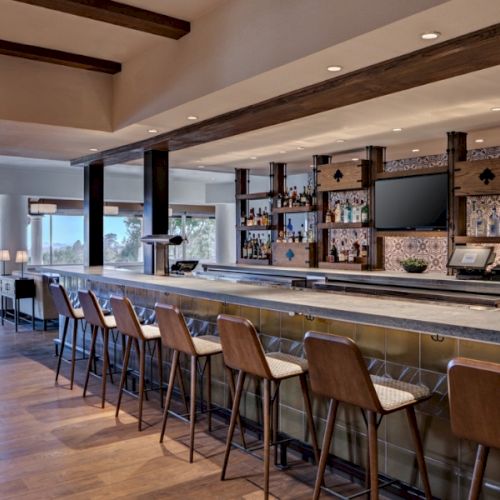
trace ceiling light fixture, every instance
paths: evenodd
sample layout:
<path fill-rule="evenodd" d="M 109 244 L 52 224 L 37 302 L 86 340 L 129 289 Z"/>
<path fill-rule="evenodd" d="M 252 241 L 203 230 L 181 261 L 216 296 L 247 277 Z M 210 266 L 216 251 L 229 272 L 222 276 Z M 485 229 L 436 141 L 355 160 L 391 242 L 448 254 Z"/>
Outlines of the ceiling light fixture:
<path fill-rule="evenodd" d="M 483 143 L 484 141 L 484 139 L 480 138 L 478 139 L 476 139 L 475 142 L 478 143 Z"/>
<path fill-rule="evenodd" d="M 431 32 L 427 32 L 423 33 L 420 35 L 421 39 L 426 40 L 434 40 L 440 37 L 441 35 L 441 33 L 437 31 L 429 31 Z"/>
<path fill-rule="evenodd" d="M 281 154 L 285 154 L 286 152 L 286 150 L 282 150 L 278 152 Z"/>
<path fill-rule="evenodd" d="M 257 157 L 255 156 L 250 157 L 251 160 L 257 160 Z"/>
<path fill-rule="evenodd" d="M 186 118 L 189 120 L 193 121 L 198 119 L 198 116 L 192 115 L 190 115 Z"/>
<path fill-rule="evenodd" d="M 352 158 L 352 161 L 359 161 L 359 158 Z"/>
<path fill-rule="evenodd" d="M 303 150 L 306 149 L 302 146 L 299 146 L 295 149 L 299 150 Z"/>
<path fill-rule="evenodd" d="M 153 128 L 152 129 L 148 129 L 148 133 L 149 133 L 153 134 L 158 133 L 158 130 Z"/>
<path fill-rule="evenodd" d="M 416 148 L 417 149 L 412 149 L 412 152 L 415 153 L 420 152 L 420 149 Z"/>
<path fill-rule="evenodd" d="M 393 128 L 392 131 L 395 132 L 400 132 L 404 129 L 400 128 Z"/>
<path fill-rule="evenodd" d="M 97 152 L 99 151 L 98 148 L 89 148 L 89 151 L 93 152 Z"/>
<path fill-rule="evenodd" d="M 206 167 L 203 165 L 199 165 L 198 167 L 199 169 L 203 169 Z"/>
<path fill-rule="evenodd" d="M 343 139 L 338 139 L 337 138 L 336 143 L 343 143 L 346 141 Z"/>
<path fill-rule="evenodd" d="M 491 111 L 495 112 L 500 111 L 500 107 L 493 107 L 492 106 Z"/>
<path fill-rule="evenodd" d="M 328 66 L 327 69 L 330 72 L 338 72 L 342 71 L 343 67 L 338 65 L 331 65 L 333 66 Z"/>

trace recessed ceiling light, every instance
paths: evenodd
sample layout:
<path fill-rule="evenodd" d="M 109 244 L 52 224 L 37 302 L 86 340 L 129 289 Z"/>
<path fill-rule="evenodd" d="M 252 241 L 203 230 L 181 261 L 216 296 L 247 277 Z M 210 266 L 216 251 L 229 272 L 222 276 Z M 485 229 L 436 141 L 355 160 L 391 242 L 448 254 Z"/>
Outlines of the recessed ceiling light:
<path fill-rule="evenodd" d="M 250 157 L 251 160 L 255 160 L 258 158 L 255 156 Z"/>
<path fill-rule="evenodd" d="M 199 169 L 203 169 L 206 167 L 203 165 L 199 165 L 198 167 Z"/>
<path fill-rule="evenodd" d="M 337 65 L 334 65 L 327 67 L 327 69 L 330 72 L 339 72 L 344 68 L 341 66 Z"/>
<path fill-rule="evenodd" d="M 343 139 L 338 139 L 337 138 L 336 143 L 343 143 L 346 141 Z"/>
<path fill-rule="evenodd" d="M 198 116 L 192 115 L 190 115 L 186 118 L 189 120 L 193 121 L 198 119 Z"/>
<path fill-rule="evenodd" d="M 282 150 L 278 152 L 281 154 L 285 154 L 286 152 L 286 150 Z"/>
<path fill-rule="evenodd" d="M 99 151 L 98 148 L 89 148 L 89 151 L 93 152 L 97 152 Z"/>
<path fill-rule="evenodd" d="M 312 164 L 311 163 L 310 168 L 314 168 L 314 164 Z"/>
<path fill-rule="evenodd" d="M 300 150 L 304 150 L 305 148 L 301 146 L 299 146 L 295 149 Z"/>
<path fill-rule="evenodd" d="M 153 128 L 151 129 L 149 129 L 148 132 L 149 133 L 153 134 L 158 133 L 158 130 Z"/>
<path fill-rule="evenodd" d="M 352 158 L 352 161 L 359 161 L 359 158 Z"/>
<path fill-rule="evenodd" d="M 441 33 L 437 31 L 432 31 L 430 32 L 426 32 L 421 34 L 421 39 L 426 40 L 434 40 L 441 36 Z"/>
<path fill-rule="evenodd" d="M 204 161 L 200 160 L 196 160 L 196 163 L 201 163 Z"/>
<path fill-rule="evenodd" d="M 492 106 L 491 111 L 497 112 L 495 111 L 500 111 L 500 107 L 493 107 Z"/>
<path fill-rule="evenodd" d="M 484 139 L 480 138 L 478 139 L 476 139 L 475 142 L 478 143 L 483 143 L 484 141 Z"/>
<path fill-rule="evenodd" d="M 417 153 L 415 152 L 420 152 L 420 149 L 416 148 L 411 150 L 413 151 L 411 152 Z"/>
<path fill-rule="evenodd" d="M 393 128 L 392 131 L 395 132 L 400 132 L 404 129 L 400 128 Z"/>

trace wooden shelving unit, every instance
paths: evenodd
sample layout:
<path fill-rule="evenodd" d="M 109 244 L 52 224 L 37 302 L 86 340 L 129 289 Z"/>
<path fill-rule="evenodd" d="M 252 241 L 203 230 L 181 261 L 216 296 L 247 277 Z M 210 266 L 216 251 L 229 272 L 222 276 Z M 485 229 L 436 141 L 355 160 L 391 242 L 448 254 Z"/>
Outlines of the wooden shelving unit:
<path fill-rule="evenodd" d="M 340 263 L 319 262 L 318 265 L 319 268 L 328 269 L 342 270 L 359 271 L 368 270 L 368 263 L 346 263 L 344 262 Z"/>
<path fill-rule="evenodd" d="M 258 193 L 253 193 L 237 194 L 236 196 L 236 200 L 260 200 L 269 199 L 273 197 L 273 193 L 271 192 L 256 192 Z"/>
<path fill-rule="evenodd" d="M 467 243 L 474 244 L 500 244 L 500 237 L 483 237 L 461 236 L 456 236 L 454 240 L 456 244 L 469 244 Z"/>
<path fill-rule="evenodd" d="M 237 262 L 241 264 L 252 265 L 270 265 L 271 263 L 269 259 L 247 259 L 239 258 Z"/>
<path fill-rule="evenodd" d="M 253 225 L 249 226 L 237 226 L 236 229 L 238 231 L 265 231 L 274 230 L 276 226 L 270 225 L 263 226 L 259 225 Z"/>
<path fill-rule="evenodd" d="M 304 213 L 308 213 L 316 211 L 316 207 L 312 206 L 301 206 L 299 207 L 287 207 L 273 208 L 272 211 L 273 214 L 283 214 Z"/>
<path fill-rule="evenodd" d="M 335 229 L 355 229 L 368 228 L 370 227 L 369 223 L 330 223 L 320 222 L 322 223 L 318 223 L 318 229 L 328 229 L 326 230 Z"/>
<path fill-rule="evenodd" d="M 434 231 L 427 231 L 399 230 L 395 231 L 389 230 L 377 230 L 377 237 L 405 237 L 424 238 L 443 237 L 447 237 L 448 232 L 444 230 Z"/>

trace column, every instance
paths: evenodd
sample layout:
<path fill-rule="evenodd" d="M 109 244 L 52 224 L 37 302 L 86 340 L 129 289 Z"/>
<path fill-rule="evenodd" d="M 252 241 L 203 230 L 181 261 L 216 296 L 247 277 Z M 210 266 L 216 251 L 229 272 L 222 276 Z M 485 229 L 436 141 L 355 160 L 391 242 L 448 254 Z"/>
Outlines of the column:
<path fill-rule="evenodd" d="M 104 166 L 102 162 L 95 162 L 84 167 L 84 266 L 103 266 L 103 234 L 104 230 L 103 225 L 104 187 Z"/>
<path fill-rule="evenodd" d="M 217 204 L 215 213 L 216 217 L 215 230 L 216 228 L 216 262 L 220 264 L 225 263 L 236 263 L 236 231 L 233 229 L 236 225 L 235 212 L 234 204 Z"/>
<path fill-rule="evenodd" d="M 169 224 L 168 218 L 169 196 L 169 160 L 168 151 L 152 150 L 144 151 L 144 208 L 143 227 L 144 235 L 157 234 L 168 234 Z M 155 270 L 154 250 L 152 245 L 144 245 L 144 274 L 154 274 Z"/>
<path fill-rule="evenodd" d="M 6 249 L 10 251 L 11 261 L 6 263 L 6 273 L 10 273 L 15 269 L 20 269 L 20 265 L 15 263 L 16 250 L 27 250 L 27 235 L 28 213 L 28 201 L 26 196 L 2 194 L 0 196 L 0 219 L 2 222 L 0 225 L 0 249 Z"/>
<path fill-rule="evenodd" d="M 43 216 L 36 215 L 32 215 L 30 218 L 31 239 L 30 260 L 31 265 L 39 265 L 43 264 Z"/>

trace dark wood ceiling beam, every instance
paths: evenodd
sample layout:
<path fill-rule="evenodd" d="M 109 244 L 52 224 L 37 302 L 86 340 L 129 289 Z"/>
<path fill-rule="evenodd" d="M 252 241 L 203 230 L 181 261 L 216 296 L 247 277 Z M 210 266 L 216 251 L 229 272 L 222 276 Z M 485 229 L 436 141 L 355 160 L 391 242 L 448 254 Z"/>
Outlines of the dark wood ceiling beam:
<path fill-rule="evenodd" d="M 187 21 L 110 0 L 15 0 L 24 3 L 59 11 L 66 13 L 132 29 L 177 40 L 190 32 L 190 23 Z"/>
<path fill-rule="evenodd" d="M 75 54 L 57 50 L 0 40 L 0 54 L 10 56 L 17 57 L 76 68 L 105 73 L 110 74 L 115 74 L 121 71 L 121 64 L 117 62 Z"/>
<path fill-rule="evenodd" d="M 77 159 L 72 161 L 72 165 L 81 165 L 98 160 L 104 161 L 107 165 L 125 162 L 140 158 L 144 150 L 162 148 L 174 151 L 214 141 L 368 100 L 495 66 L 500 64 L 500 23 L 489 27 L 382 62 L 252 105 L 141 141 Z"/>

